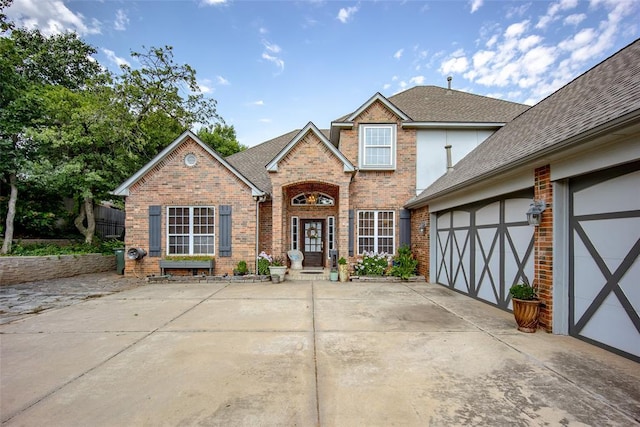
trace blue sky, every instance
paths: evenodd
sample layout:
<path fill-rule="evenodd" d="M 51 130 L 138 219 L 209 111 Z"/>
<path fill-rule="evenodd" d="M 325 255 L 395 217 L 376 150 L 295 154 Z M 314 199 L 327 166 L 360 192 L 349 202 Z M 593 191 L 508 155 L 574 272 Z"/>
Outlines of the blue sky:
<path fill-rule="evenodd" d="M 538 101 L 639 37 L 640 29 L 640 0 L 486 1 L 322 1 L 160 0 L 133 1 L 123 0 L 15 0 L 6 13 L 17 25 L 40 28 L 46 34 L 75 30 L 87 42 L 98 49 L 96 60 L 116 73 L 121 62 L 137 67 L 129 52 L 144 51 L 143 47 L 173 45 L 176 61 L 195 68 L 202 93 L 218 101 L 218 111 L 226 123 L 234 126 L 241 143 L 251 146 L 314 122 L 319 128 L 329 128 L 331 121 L 356 109 L 377 92 L 389 96 L 416 85 L 447 86 L 446 76 L 452 76 L 454 89 L 530 104 Z"/>

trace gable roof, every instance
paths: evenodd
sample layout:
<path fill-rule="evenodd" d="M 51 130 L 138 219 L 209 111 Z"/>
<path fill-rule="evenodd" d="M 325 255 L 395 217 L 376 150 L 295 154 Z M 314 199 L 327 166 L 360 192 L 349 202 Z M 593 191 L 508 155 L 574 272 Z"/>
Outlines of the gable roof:
<path fill-rule="evenodd" d="M 640 43 L 639 39 L 569 83 L 537 104 L 489 137 L 474 150 L 456 164 L 453 170 L 441 177 L 418 196 L 407 203 L 406 207 L 414 208 L 426 205 L 428 201 L 512 169 L 538 158 L 583 142 L 588 138 L 592 138 L 614 129 L 640 120 Z"/>
<path fill-rule="evenodd" d="M 253 196 L 260 196 L 265 193 L 257 187 L 223 158 L 214 150 L 202 141 L 191 131 L 187 130 L 180 135 L 170 144 L 137 172 L 114 190 L 111 194 L 121 196 L 128 196 L 130 187 L 165 158 L 178 146 L 184 142 L 188 138 L 192 139 L 234 175 L 251 188 Z"/>
<path fill-rule="evenodd" d="M 531 107 L 527 105 L 436 86 L 416 86 L 392 96 L 388 100 L 408 115 L 412 122 L 437 122 L 460 123 L 507 123 Z"/>
<path fill-rule="evenodd" d="M 300 133 L 300 129 L 297 129 L 242 151 L 226 157 L 226 160 L 267 194 L 272 192 L 272 186 L 270 178 L 265 166 L 286 147 L 296 135 Z"/>
<path fill-rule="evenodd" d="M 278 170 L 278 164 L 293 148 L 300 141 L 310 132 L 316 135 L 320 140 L 343 164 L 343 168 L 344 172 L 351 172 L 355 171 L 355 167 L 353 165 L 328 139 L 311 121 L 296 135 L 296 137 L 289 142 L 289 144 L 280 151 L 266 167 L 266 170 L 272 172 Z"/>

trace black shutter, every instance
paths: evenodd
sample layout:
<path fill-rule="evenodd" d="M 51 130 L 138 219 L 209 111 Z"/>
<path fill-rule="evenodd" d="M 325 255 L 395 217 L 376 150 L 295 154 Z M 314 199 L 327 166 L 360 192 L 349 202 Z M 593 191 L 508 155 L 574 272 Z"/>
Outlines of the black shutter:
<path fill-rule="evenodd" d="M 399 224 L 400 238 L 399 246 L 407 245 L 410 246 L 411 244 L 411 211 L 404 209 L 400 211 L 400 220 Z"/>
<path fill-rule="evenodd" d="M 348 215 L 348 246 L 349 256 L 354 256 L 354 210 L 350 209 Z"/>
<path fill-rule="evenodd" d="M 219 248 L 218 255 L 221 257 L 230 257 L 232 254 L 232 207 L 229 205 L 219 205 Z"/>
<path fill-rule="evenodd" d="M 161 206 L 149 206 L 149 257 L 161 257 L 161 242 L 162 238 L 161 227 Z"/>

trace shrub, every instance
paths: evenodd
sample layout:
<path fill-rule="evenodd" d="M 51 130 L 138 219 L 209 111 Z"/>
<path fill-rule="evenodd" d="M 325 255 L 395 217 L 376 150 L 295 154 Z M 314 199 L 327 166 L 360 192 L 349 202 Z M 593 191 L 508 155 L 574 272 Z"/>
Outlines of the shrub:
<path fill-rule="evenodd" d="M 391 259 L 391 256 L 385 253 L 364 252 L 363 257 L 354 267 L 356 274 L 363 276 L 382 276 L 388 267 Z"/>
<path fill-rule="evenodd" d="M 509 292 L 512 297 L 513 298 L 525 300 L 532 300 L 536 299 L 536 293 L 534 288 L 527 283 L 519 283 L 514 285 L 510 288 Z"/>
<path fill-rule="evenodd" d="M 398 250 L 397 254 L 393 260 L 393 266 L 390 273 L 392 276 L 399 277 L 405 280 L 414 275 L 417 269 L 418 261 L 414 257 L 409 246 L 407 245 L 402 245 Z"/>

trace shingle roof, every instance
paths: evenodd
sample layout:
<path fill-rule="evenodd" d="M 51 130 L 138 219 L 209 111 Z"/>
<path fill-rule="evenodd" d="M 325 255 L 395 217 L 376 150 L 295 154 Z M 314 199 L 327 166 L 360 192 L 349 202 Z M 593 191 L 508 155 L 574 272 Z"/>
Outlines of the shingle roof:
<path fill-rule="evenodd" d="M 415 122 L 457 122 L 502 123 L 511 121 L 531 106 L 450 89 L 434 86 L 417 86 L 387 98 Z"/>
<path fill-rule="evenodd" d="M 503 127 L 491 136 L 455 165 L 454 170 L 442 176 L 422 193 L 406 204 L 410 207 L 417 207 L 436 197 L 449 193 L 470 183 L 496 175 L 527 161 L 564 146 L 580 135 L 605 125 L 614 120 L 631 113 L 640 113 L 640 39 L 639 39 L 555 92 Z"/>
<path fill-rule="evenodd" d="M 301 129 L 297 129 L 267 141 L 243 151 L 224 158 L 229 163 L 255 185 L 263 191 L 268 193 L 272 193 L 272 186 L 269 174 L 266 169 L 266 165 L 270 162 L 297 136 Z M 328 137 L 330 131 L 326 130 L 320 130 L 324 135 Z"/>
<path fill-rule="evenodd" d="M 520 114 L 527 110 L 530 106 L 503 100 L 435 86 L 417 86 L 392 96 L 386 99 L 411 118 L 412 122 L 476 123 L 505 123 L 510 121 Z M 354 113 L 349 113 L 336 120 L 338 123 L 346 121 Z"/>

